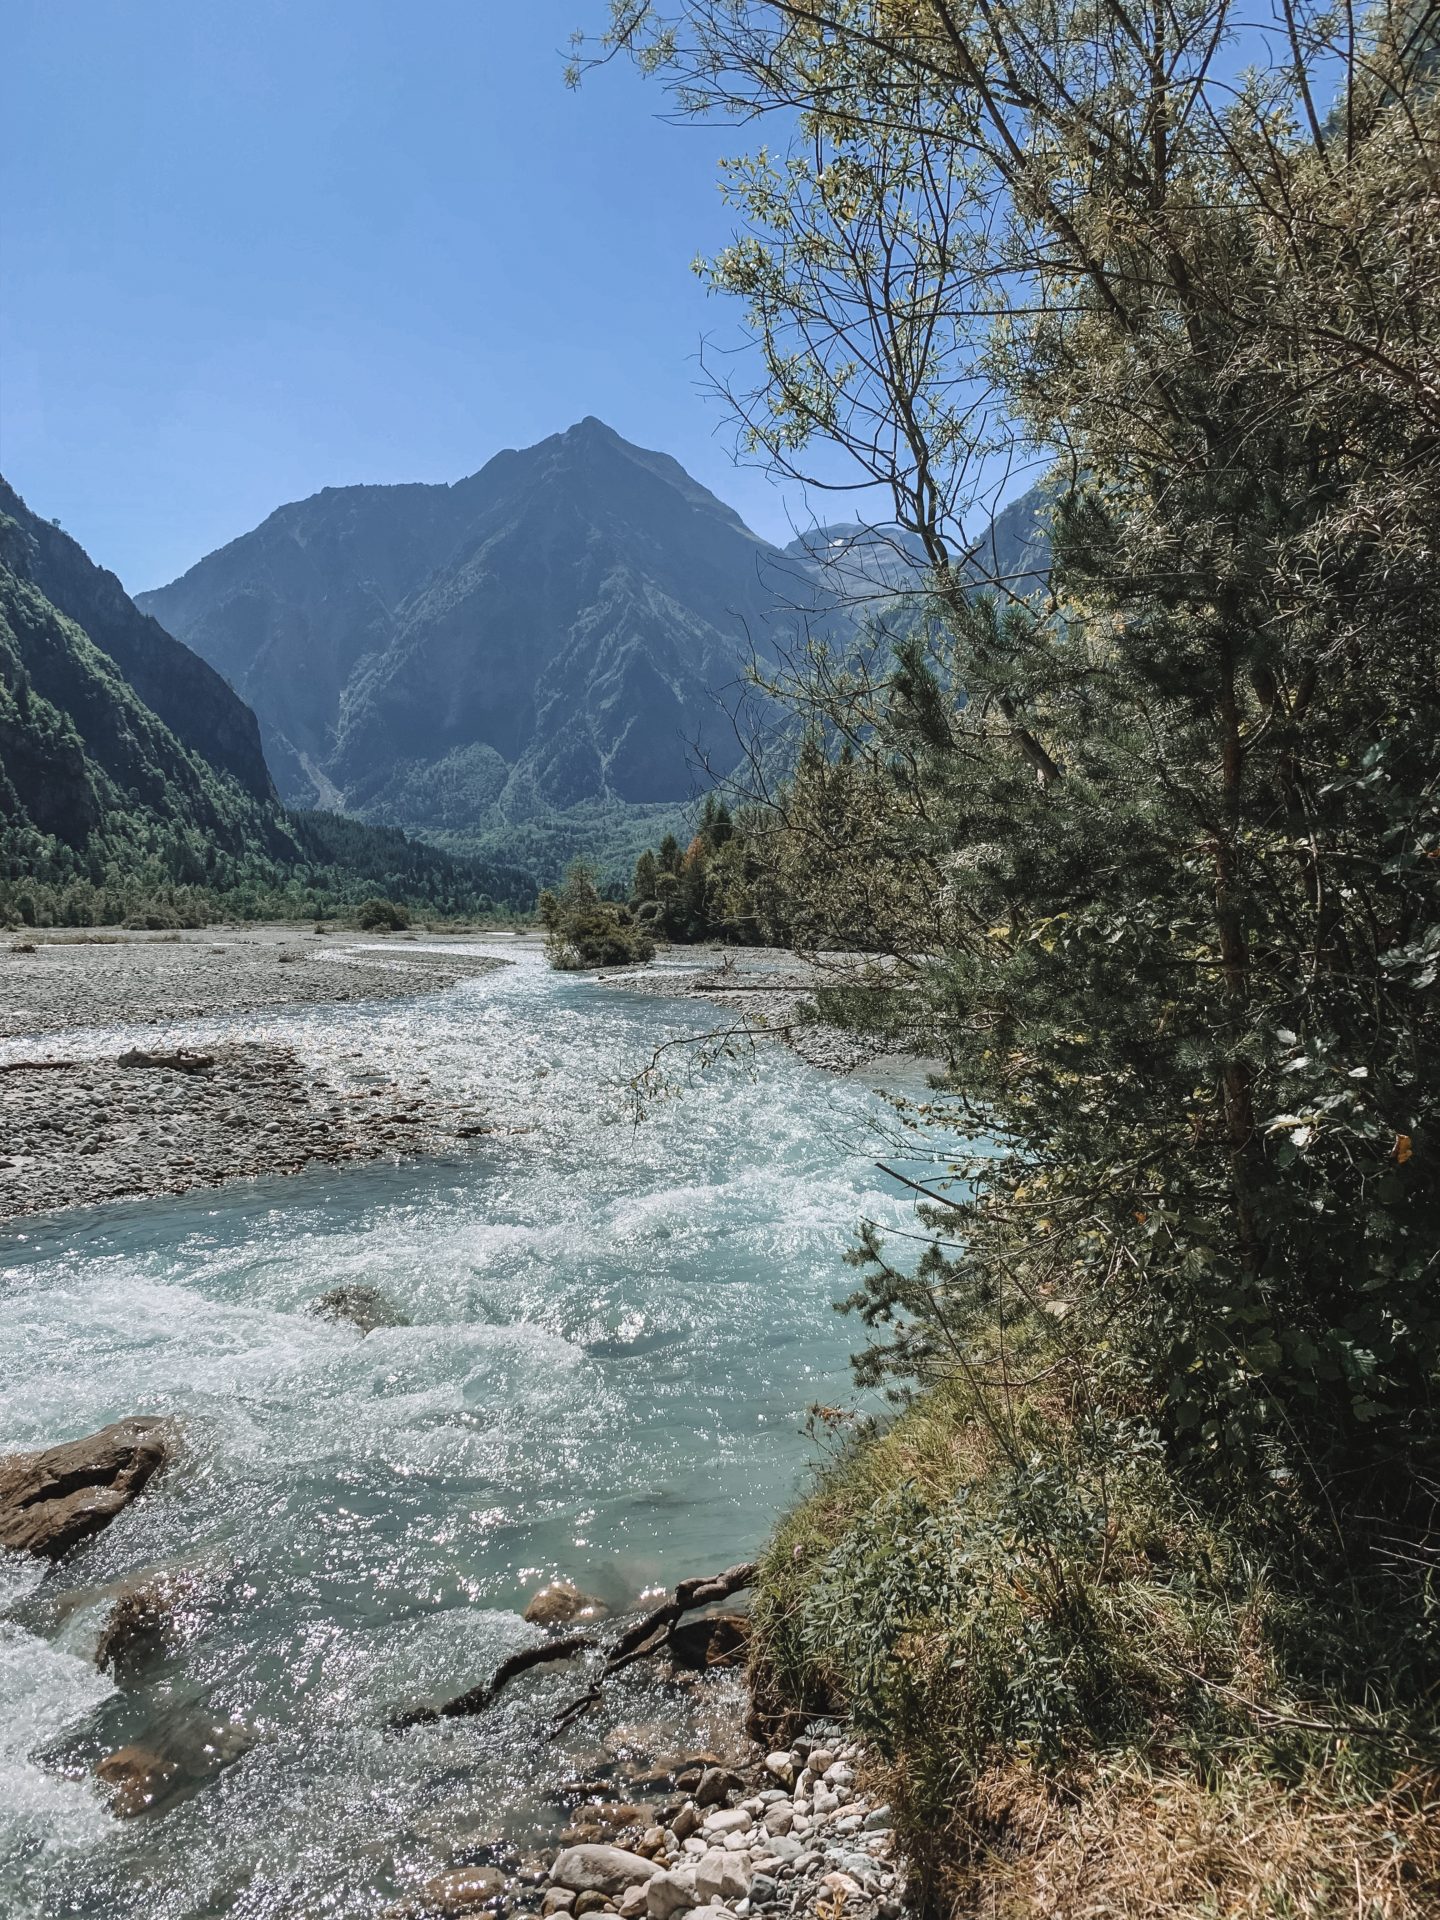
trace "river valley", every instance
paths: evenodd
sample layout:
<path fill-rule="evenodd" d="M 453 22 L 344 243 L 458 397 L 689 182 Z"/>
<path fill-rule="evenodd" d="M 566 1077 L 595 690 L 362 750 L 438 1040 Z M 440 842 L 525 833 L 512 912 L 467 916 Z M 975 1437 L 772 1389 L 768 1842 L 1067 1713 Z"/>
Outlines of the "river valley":
<path fill-rule="evenodd" d="M 47 1444 L 133 1413 L 173 1415 L 183 1436 L 179 1456 L 131 1511 L 52 1570 L 7 1555 L 0 1571 L 0 1910 L 21 1920 L 369 1919 L 442 1866 L 499 1840 L 536 1847 L 562 1823 L 554 1792 L 566 1774 L 688 1744 L 720 1749 L 738 1736 L 739 1687 L 722 1673 L 676 1687 L 639 1667 L 557 1743 L 544 1738 L 545 1717 L 584 1685 L 578 1668 L 541 1671 L 479 1718 L 387 1733 L 394 1713 L 469 1687 L 538 1634 L 519 1617 L 529 1594 L 559 1574 L 618 1612 L 685 1575 L 714 1571 L 754 1551 L 815 1455 L 802 1429 L 810 1405 L 852 1402 L 846 1359 L 861 1330 L 830 1308 L 849 1278 L 839 1258 L 861 1213 L 899 1225 L 908 1211 L 875 1170 L 885 1106 L 862 1082 L 826 1076 L 772 1044 L 683 1084 L 638 1110 L 627 1083 L 660 1042 L 704 1031 L 708 1013 L 691 1001 L 629 996 L 550 972 L 533 946 L 476 940 L 469 953 L 511 962 L 423 995 L 49 1035 L 50 1049 L 98 1056 L 132 1045 L 281 1046 L 351 1086 L 423 1084 L 428 1103 L 476 1118 L 477 1137 L 427 1152 L 15 1220 L 0 1239 L 0 1451 Z M 163 1656 L 120 1684 L 94 1666 L 96 1639 L 117 1590 L 160 1569 L 183 1597 Z M 93 1771 L 107 1752 L 170 1745 L 200 1755 L 192 1788 L 157 1813 L 117 1820 Z M 367 1332 L 311 1311 L 337 1285 L 375 1289 L 395 1322 Z"/>

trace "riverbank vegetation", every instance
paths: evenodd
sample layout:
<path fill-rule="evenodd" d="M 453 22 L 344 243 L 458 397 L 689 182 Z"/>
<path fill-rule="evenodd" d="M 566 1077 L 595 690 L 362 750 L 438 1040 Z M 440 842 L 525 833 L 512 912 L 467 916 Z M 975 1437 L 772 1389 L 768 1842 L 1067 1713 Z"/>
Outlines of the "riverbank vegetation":
<path fill-rule="evenodd" d="M 655 940 L 623 903 L 602 897 L 593 869 L 582 862 L 573 862 L 559 890 L 543 889 L 539 901 L 539 916 L 546 935 L 546 952 L 552 966 L 564 971 L 637 964 L 650 960 L 655 954 Z"/>
<path fill-rule="evenodd" d="M 713 793 L 707 796 L 696 830 L 684 848 L 673 834 L 666 834 L 657 847 L 643 850 L 636 863 L 628 901 L 635 920 L 660 938 L 679 945 L 711 940 L 737 944 L 783 944 L 783 930 L 762 913 L 754 889 L 764 864 L 751 856 L 751 833 L 764 829 L 761 817 L 747 814 L 736 824 L 726 803 Z"/>
<path fill-rule="evenodd" d="M 897 1417 L 857 1432 L 770 1549 L 758 1605 L 756 1710 L 769 1726 L 824 1703 L 848 1707 L 881 1756 L 932 1911 L 1418 1916 L 1440 1903 L 1440 1528 L 1440 681 L 1432 630 L 1440 593 L 1440 118 L 1436 8 L 1414 0 L 1358 16 L 1311 7 L 1026 0 L 1003 10 L 931 0 L 671 7 L 620 3 L 611 42 L 670 80 L 682 111 L 780 117 L 797 136 L 726 167 L 743 231 L 708 271 L 747 306 L 764 377 L 735 399 L 748 448 L 787 474 L 832 480 L 840 457 L 929 560 L 923 606 L 869 620 L 865 643 L 841 659 L 818 644 L 759 672 L 806 741 L 799 767 L 746 844 L 800 941 L 873 953 L 869 977 L 820 996 L 825 1018 L 864 1029 L 904 1027 L 945 1069 L 896 1124 L 922 1190 L 917 1243 L 861 1229 L 853 1307 L 870 1331 L 860 1375 L 898 1398 Z M 1043 590 L 994 575 L 976 592 L 975 510 L 1018 467 L 1046 474 L 1053 562 Z"/>

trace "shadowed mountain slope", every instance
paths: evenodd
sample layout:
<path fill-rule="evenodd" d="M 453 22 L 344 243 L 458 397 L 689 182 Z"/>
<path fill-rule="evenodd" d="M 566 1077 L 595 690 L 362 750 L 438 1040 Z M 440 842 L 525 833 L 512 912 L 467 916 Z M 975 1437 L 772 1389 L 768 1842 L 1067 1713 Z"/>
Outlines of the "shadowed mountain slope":
<path fill-rule="evenodd" d="M 5 562 L 13 574 L 25 579 L 60 613 L 80 627 L 111 659 L 133 692 L 183 746 L 207 762 L 216 772 L 233 776 L 240 787 L 258 801 L 273 801 L 275 792 L 263 754 L 255 716 L 216 670 L 135 606 L 115 575 L 95 565 L 72 537 L 32 512 L 9 484 L 0 477 L 0 517 L 7 521 Z"/>
<path fill-rule="evenodd" d="M 734 686 L 752 644 L 764 652 L 801 630 L 815 585 L 809 568 L 768 545 L 667 455 L 635 448 L 593 417 L 526 450 L 504 452 L 455 485 L 332 488 L 276 511 L 268 520 L 140 602 L 230 679 L 259 715 L 272 768 L 287 798 L 328 803 L 432 831 L 463 830 L 497 814 L 519 819 L 587 802 L 658 803 L 683 799 L 697 786 L 696 752 L 722 773 L 738 752 L 718 697 Z"/>
<path fill-rule="evenodd" d="M 207 879 L 223 858 L 295 854 L 261 751 L 254 718 L 218 675 L 133 606 L 114 577 L 93 566 L 78 545 L 36 515 L 0 480 L 0 821 L 14 843 L 31 833 L 97 860 L 134 860 L 162 850 L 186 878 Z"/>
<path fill-rule="evenodd" d="M 30 883 L 39 883 L 55 913 L 77 910 L 77 925 L 124 906 L 136 889 L 156 895 L 179 885 L 242 908 L 264 894 L 275 911 L 309 911 L 318 900 L 353 900 L 378 891 L 414 905 L 470 914 L 498 902 L 525 909 L 534 898 L 531 876 L 513 867 L 453 856 L 388 829 L 323 813 L 287 814 L 267 773 L 255 718 L 218 673 L 136 608 L 113 576 L 94 566 L 76 543 L 39 518 L 0 480 L 0 922 L 36 910 Z"/>

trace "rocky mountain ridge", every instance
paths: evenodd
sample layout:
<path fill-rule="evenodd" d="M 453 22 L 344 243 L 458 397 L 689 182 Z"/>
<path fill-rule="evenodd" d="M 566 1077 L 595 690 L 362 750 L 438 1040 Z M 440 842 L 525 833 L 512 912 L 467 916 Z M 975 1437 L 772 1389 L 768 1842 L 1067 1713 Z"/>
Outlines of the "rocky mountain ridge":
<path fill-rule="evenodd" d="M 722 705 L 753 646 L 763 654 L 797 635 L 819 611 L 812 571 L 763 540 L 668 455 L 635 447 L 590 417 L 529 449 L 504 452 L 456 484 L 336 487 L 289 506 L 140 602 L 219 670 L 257 710 L 275 779 L 290 800 L 324 802 L 429 831 L 459 831 L 497 813 L 521 818 L 582 803 L 651 804 L 683 800 L 739 754 Z"/>
<path fill-rule="evenodd" d="M 0 824 L 20 861 L 26 836 L 57 842 L 67 859 L 135 861 L 161 851 L 196 881 L 213 877 L 217 859 L 294 854 L 252 715 L 220 676 L 134 607 L 115 578 L 94 565 L 72 539 L 34 514 L 8 485 L 0 480 Z"/>
<path fill-rule="evenodd" d="M 397 831 L 324 813 L 287 813 L 269 776 L 255 716 L 218 672 L 136 607 L 114 575 L 95 565 L 72 538 L 36 514 L 0 479 L 0 919 L 36 910 L 18 901 L 30 882 L 91 890 L 76 912 L 112 911 L 125 887 L 286 888 L 354 899 L 376 891 L 450 911 L 471 911 L 499 899 L 523 909 L 535 895 L 529 873 L 421 847 Z"/>

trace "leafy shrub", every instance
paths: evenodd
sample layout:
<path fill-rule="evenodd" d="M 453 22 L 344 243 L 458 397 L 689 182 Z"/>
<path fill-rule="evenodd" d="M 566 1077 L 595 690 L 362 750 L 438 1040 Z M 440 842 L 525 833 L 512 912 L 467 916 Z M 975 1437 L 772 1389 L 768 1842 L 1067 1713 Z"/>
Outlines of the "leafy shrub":
<path fill-rule="evenodd" d="M 361 903 L 356 912 L 357 925 L 363 930 L 391 932 L 406 930 L 410 925 L 410 915 L 407 908 L 385 898 L 374 896 Z"/>
<path fill-rule="evenodd" d="M 593 870 L 580 862 L 573 863 L 558 894 L 547 889 L 540 896 L 540 915 L 546 930 L 546 949 L 551 965 L 561 971 L 644 963 L 652 959 L 656 948 L 650 933 L 635 921 L 625 905 L 601 898 Z"/>

